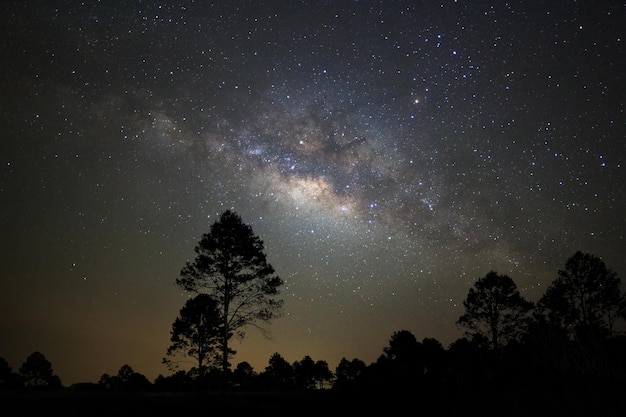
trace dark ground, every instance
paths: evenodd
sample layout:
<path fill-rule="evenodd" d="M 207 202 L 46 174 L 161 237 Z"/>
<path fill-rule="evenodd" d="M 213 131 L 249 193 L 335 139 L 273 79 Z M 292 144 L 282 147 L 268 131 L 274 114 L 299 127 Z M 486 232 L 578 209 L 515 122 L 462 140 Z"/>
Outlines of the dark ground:
<path fill-rule="evenodd" d="M 626 416 L 626 393 L 617 399 L 614 395 L 564 395 L 546 393 L 542 395 L 483 392 L 471 394 L 429 395 L 413 393 L 377 395 L 373 393 L 363 394 L 342 394 L 330 391 L 321 391 L 297 393 L 228 393 L 224 394 L 136 393 L 81 393 L 64 391 L 36 393 L 32 392 L 1 393 L 0 398 L 3 410 L 12 410 L 15 415 L 30 416 L 39 415 L 80 416 L 114 416 L 121 413 L 125 416 L 180 415 L 281 416 L 369 415 L 374 414 L 423 415 L 444 417 L 453 416 L 473 417 L 500 416 L 514 417 L 521 416 L 565 416 L 569 417 L 608 416 Z"/>

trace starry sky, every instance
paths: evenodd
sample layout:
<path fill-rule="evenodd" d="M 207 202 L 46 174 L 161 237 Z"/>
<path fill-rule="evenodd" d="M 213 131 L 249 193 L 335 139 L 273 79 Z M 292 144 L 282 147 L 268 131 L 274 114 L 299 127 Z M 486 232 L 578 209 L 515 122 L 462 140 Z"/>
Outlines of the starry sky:
<path fill-rule="evenodd" d="M 270 340 L 252 328 L 231 346 L 238 352 L 232 363 L 247 361 L 260 373 L 276 351 L 291 363 L 308 355 L 334 369 L 342 357 L 374 362 L 396 330 L 410 330 L 418 339 L 437 338 L 445 347 L 464 334 L 455 324 L 470 286 L 491 270 L 511 276 L 526 299 L 536 302 L 569 258 L 578 250 L 598 256 L 622 278 L 626 272 L 626 47 L 626 7 L 622 1 L 175 1 L 6 1 L 1 2 L 0 30 L 0 353 L 16 371 L 33 351 L 42 352 L 64 384 L 98 381 L 102 373 L 115 374 L 124 363 L 151 379 L 171 373 L 163 364 L 172 325 L 188 296 L 174 282 L 201 237 L 227 208 L 236 211 L 263 241 L 268 260 L 283 280 L 284 314 L 269 324 Z"/>

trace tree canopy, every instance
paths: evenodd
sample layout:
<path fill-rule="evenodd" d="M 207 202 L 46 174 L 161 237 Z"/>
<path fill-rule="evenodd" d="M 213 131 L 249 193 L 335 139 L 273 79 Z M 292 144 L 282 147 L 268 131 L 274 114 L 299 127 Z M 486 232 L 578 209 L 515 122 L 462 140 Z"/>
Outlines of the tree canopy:
<path fill-rule="evenodd" d="M 54 374 L 51 364 L 40 351 L 35 351 L 29 356 L 19 369 L 19 374 L 21 377 L 25 386 L 36 388 L 52 388 L 62 386 L 60 378 Z"/>
<path fill-rule="evenodd" d="M 210 294 L 199 294 L 187 300 L 173 324 L 171 334 L 171 344 L 167 351 L 167 356 L 171 358 L 177 355 L 181 355 L 195 359 L 199 374 L 202 378 L 207 365 L 221 363 L 220 345 L 222 334 L 222 322 L 218 302 Z M 164 363 L 172 365 L 171 359 L 164 359 Z"/>
<path fill-rule="evenodd" d="M 467 297 L 464 301 L 465 313 L 458 319 L 457 324 L 466 329 L 466 333 L 469 337 L 487 340 L 491 348 L 495 350 L 512 340 L 518 339 L 522 334 L 529 314 L 534 304 L 525 300 L 519 292 L 513 280 L 508 275 L 501 275 L 494 271 L 491 271 L 475 282 L 474 287 L 469 289 Z"/>
<path fill-rule="evenodd" d="M 244 337 L 244 328 L 249 325 L 254 325 L 266 335 L 266 329 L 261 325 L 280 314 L 284 302 L 277 298 L 283 280 L 275 274 L 274 268 L 266 259 L 263 242 L 253 231 L 250 225 L 244 224 L 240 216 L 233 211 L 227 209 L 211 227 L 209 233 L 204 234 L 195 248 L 196 258 L 192 261 L 187 261 L 175 283 L 187 291 L 211 294 L 218 303 L 222 322 L 222 369 L 225 374 L 229 370 L 228 355 L 235 352 L 228 349 L 229 338 L 234 334 L 240 337 Z"/>
<path fill-rule="evenodd" d="M 547 289 L 538 303 L 538 310 L 551 323 L 566 331 L 569 336 L 575 338 L 583 336 L 597 338 L 605 338 L 613 335 L 615 321 L 626 316 L 626 296 L 621 293 L 621 281 L 617 274 L 607 267 L 602 259 L 590 254 L 578 251 L 566 261 L 564 269 L 558 271 L 558 276 Z"/>

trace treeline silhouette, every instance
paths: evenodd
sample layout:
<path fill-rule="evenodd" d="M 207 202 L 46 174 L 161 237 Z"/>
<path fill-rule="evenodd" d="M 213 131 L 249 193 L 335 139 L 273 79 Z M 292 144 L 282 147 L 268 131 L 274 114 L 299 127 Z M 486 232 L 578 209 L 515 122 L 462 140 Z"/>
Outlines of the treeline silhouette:
<path fill-rule="evenodd" d="M 357 358 L 341 360 L 332 373 L 326 362 L 306 356 L 301 360 L 290 363 L 277 353 L 271 356 L 268 366 L 258 373 L 246 362 L 239 363 L 229 376 L 230 388 L 225 394 L 221 369 L 212 369 L 199 380 L 196 369 L 180 371 L 168 376 L 160 375 L 152 382 L 126 364 L 114 375 L 104 374 L 97 383 L 80 383 L 65 387 L 40 352 L 32 353 L 17 372 L 12 372 L 5 359 L 0 358 L 0 385 L 4 392 L 49 393 L 82 395 L 71 400 L 86 401 L 85 395 L 139 395 L 212 393 L 216 395 L 231 395 L 230 400 L 220 408 L 253 409 L 257 401 L 271 401 L 272 410 L 296 409 L 302 406 L 303 393 L 317 395 L 308 410 L 313 414 L 330 403 L 354 410 L 363 410 L 384 405 L 389 410 L 412 401 L 438 408 L 440 415 L 524 415 L 532 411 L 533 415 L 622 415 L 626 408 L 626 337 L 622 335 L 612 337 L 593 347 L 578 342 L 546 340 L 544 334 L 529 334 L 523 341 L 510 343 L 496 353 L 477 341 L 459 338 L 446 349 L 436 339 L 428 338 L 418 341 L 410 331 L 402 330 L 394 333 L 378 359 L 369 364 Z M 248 398 L 248 403 L 240 403 L 242 397 L 232 397 L 233 393 L 257 395 L 257 400 Z M 177 401 L 189 405 L 186 397 L 168 397 L 168 406 Z M 157 403 L 154 408 L 164 408 L 164 403 Z M 142 410 L 150 406 L 143 403 Z"/>
<path fill-rule="evenodd" d="M 485 388 L 517 389 L 531 386 L 538 390 L 596 389 L 600 387 L 619 386 L 626 387 L 626 336 L 618 335 L 593 346 L 574 341 L 554 340 L 547 335 L 529 333 L 523 341 L 510 343 L 496 353 L 479 342 L 464 337 L 456 340 L 446 348 L 435 338 L 425 338 L 420 342 L 408 329 L 395 332 L 377 360 L 369 364 L 357 358 L 343 358 L 332 372 L 325 360 L 313 360 L 309 355 L 291 364 L 278 353 L 272 355 L 266 368 L 259 373 L 247 362 L 240 362 L 228 376 L 229 390 L 243 392 L 286 392 L 316 390 L 334 390 L 340 392 L 408 392 L 416 389 L 441 390 L 457 390 Z M 7 390 L 48 391 L 66 389 L 79 391 L 134 392 L 222 392 L 224 377 L 220 369 L 212 368 L 200 380 L 196 368 L 187 371 L 181 370 L 168 376 L 160 375 L 153 381 L 124 364 L 115 375 L 103 374 L 99 381 L 73 384 L 65 387 L 41 352 L 33 352 L 22 365 L 17 373 L 13 371 L 6 360 L 0 357 L 0 389 Z"/>
<path fill-rule="evenodd" d="M 465 311 L 456 323 L 466 330 L 465 335 L 445 347 L 436 339 L 427 337 L 420 340 L 410 331 L 402 329 L 394 332 L 378 358 L 369 364 L 358 358 L 342 358 L 333 371 L 326 361 L 305 356 L 291 364 L 277 352 L 271 356 L 265 369 L 258 371 L 245 361 L 226 371 L 220 364 L 207 364 L 204 369 L 179 370 L 167 376 L 160 375 L 153 381 L 124 364 L 115 375 L 103 374 L 99 381 L 64 386 L 41 351 L 31 354 L 16 373 L 0 356 L 0 392 L 58 392 L 116 394 L 196 394 L 237 395 L 248 394 L 272 396 L 275 406 L 303 407 L 301 394 L 312 394 L 318 399 L 338 401 L 350 409 L 366 410 L 383 402 L 388 406 L 416 402 L 438 408 L 440 415 L 545 415 L 549 414 L 590 415 L 626 415 L 626 335 L 616 326 L 626 318 L 626 297 L 621 291 L 619 277 L 604 265 L 600 258 L 577 251 L 537 303 L 526 302 L 519 294 L 512 279 L 492 271 L 475 282 L 464 303 Z M 308 402 L 308 410 L 319 412 L 327 401 Z M 240 399 L 235 402 L 241 408 Z"/>

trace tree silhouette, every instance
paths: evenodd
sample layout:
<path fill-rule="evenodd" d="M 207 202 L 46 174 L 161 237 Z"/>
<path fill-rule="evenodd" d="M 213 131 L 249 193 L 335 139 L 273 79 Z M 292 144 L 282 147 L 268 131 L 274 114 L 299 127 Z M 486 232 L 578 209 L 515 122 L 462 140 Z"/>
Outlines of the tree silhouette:
<path fill-rule="evenodd" d="M 115 389 L 120 385 L 119 378 L 116 376 L 112 376 L 107 373 L 103 373 L 105 374 L 102 374 L 98 382 L 98 386 L 99 385 L 105 389 L 110 390 Z"/>
<path fill-rule="evenodd" d="M 307 390 L 318 389 L 323 389 L 326 382 L 331 381 L 334 375 L 330 370 L 327 362 L 322 360 L 314 361 L 308 354 L 300 361 L 293 362 L 293 369 L 296 388 Z"/>
<path fill-rule="evenodd" d="M 8 362 L 4 357 L 0 357 L 0 390 L 5 389 L 14 389 L 20 387 L 21 383 L 20 378 L 18 374 L 14 373 Z"/>
<path fill-rule="evenodd" d="M 242 389 L 247 389 L 252 388 L 253 381 L 259 376 L 248 362 L 244 361 L 238 364 L 233 372 L 233 382 L 238 385 Z"/>
<path fill-rule="evenodd" d="M 414 335 L 409 330 L 399 330 L 401 331 L 394 332 L 390 338 L 389 345 L 383 348 L 384 353 L 388 359 L 395 360 L 401 362 L 408 362 L 414 360 L 416 356 L 417 350 L 419 347 L 419 343 Z"/>
<path fill-rule="evenodd" d="M 363 375 L 366 370 L 367 366 L 364 361 L 354 357 L 350 362 L 347 358 L 343 357 L 338 364 L 335 370 L 335 379 L 333 385 L 333 389 L 352 391 L 359 387 L 358 386 Z"/>
<path fill-rule="evenodd" d="M 109 391 L 122 391 L 129 392 L 146 391 L 153 385 L 144 375 L 134 371 L 130 365 L 124 364 L 119 368 L 117 375 L 110 375 L 106 372 L 99 378 L 98 385 Z"/>
<path fill-rule="evenodd" d="M 132 377 L 134 373 L 134 371 L 130 365 L 126 364 L 121 366 L 119 370 L 117 375 L 121 382 L 124 383 L 128 383 Z"/>
<path fill-rule="evenodd" d="M 125 363 L 119 370 L 117 376 L 121 384 L 121 388 L 126 391 L 137 391 L 146 390 L 151 384 L 145 376 L 137 372 L 135 372 L 131 366 Z"/>
<path fill-rule="evenodd" d="M 62 386 L 60 378 L 54 374 L 51 364 L 42 353 L 36 351 L 29 356 L 19 369 L 19 374 L 21 377 L 25 386 L 33 388 L 58 388 Z"/>
<path fill-rule="evenodd" d="M 526 328 L 528 316 L 534 304 L 525 300 L 520 294 L 513 280 L 508 275 L 500 275 L 491 270 L 485 277 L 478 279 L 470 290 L 463 304 L 466 312 L 458 319 L 457 324 L 465 328 L 467 336 L 478 338 L 484 337 L 488 340 L 492 350 L 496 351 L 501 346 L 520 337 Z"/>
<path fill-rule="evenodd" d="M 388 346 L 383 348 L 383 354 L 372 369 L 380 378 L 384 388 L 389 389 L 410 389 L 423 381 L 424 369 L 424 361 L 421 353 L 422 345 L 410 331 L 406 330 L 400 330 L 392 334 Z"/>
<path fill-rule="evenodd" d="M 211 227 L 210 233 L 204 234 L 195 249 L 196 257 L 193 262 L 187 262 L 176 281 L 177 285 L 188 291 L 211 294 L 219 303 L 222 322 L 222 370 L 225 376 L 229 369 L 228 355 L 235 352 L 228 349 L 228 342 L 234 332 L 240 337 L 244 337 L 244 328 L 248 325 L 254 325 L 266 336 L 266 331 L 258 322 L 268 322 L 282 311 L 283 301 L 275 298 L 279 293 L 279 288 L 283 283 L 282 279 L 275 275 L 275 269 L 267 262 L 262 240 L 254 234 L 251 227 L 243 223 L 241 217 L 233 211 L 227 210 L 221 216 Z"/>
<path fill-rule="evenodd" d="M 173 342 L 167 350 L 167 357 L 179 355 L 196 359 L 200 379 L 204 376 L 206 367 L 212 364 L 217 365 L 221 364 L 220 344 L 223 336 L 221 315 L 217 301 L 209 294 L 198 294 L 194 298 L 188 299 L 172 326 L 170 342 Z M 171 359 L 164 358 L 163 362 L 173 368 Z"/>
<path fill-rule="evenodd" d="M 191 391 L 194 385 L 192 379 L 185 370 L 179 370 L 173 374 L 168 376 L 159 375 L 154 382 L 154 386 L 157 390 L 161 391 L 174 392 L 180 392 Z"/>
<path fill-rule="evenodd" d="M 593 255 L 578 251 L 568 259 L 563 270 L 558 270 L 558 276 L 548 288 L 538 303 L 538 311 L 545 316 L 549 322 L 562 328 L 573 338 L 589 338 L 600 339 L 612 336 L 616 319 L 625 318 L 626 310 L 625 296 L 620 293 L 620 279 L 615 272 L 607 268 L 603 260 Z"/>
<path fill-rule="evenodd" d="M 294 367 L 288 362 L 278 353 L 274 353 L 270 358 L 267 366 L 261 376 L 267 388 L 280 391 L 292 389 L 294 388 Z"/>
<path fill-rule="evenodd" d="M 422 344 L 421 348 L 424 365 L 424 372 L 431 382 L 440 381 L 443 379 L 446 370 L 445 359 L 445 349 L 439 341 L 433 338 L 424 338 L 421 343 Z"/>
<path fill-rule="evenodd" d="M 462 386 L 476 386 L 484 377 L 488 365 L 484 354 L 485 350 L 479 343 L 464 337 L 456 340 L 449 345 L 447 352 L 447 365 L 452 375 L 453 382 Z"/>
<path fill-rule="evenodd" d="M 315 377 L 314 373 L 315 363 L 311 357 L 307 355 L 301 361 L 297 361 L 293 363 L 293 367 L 296 387 L 300 389 L 309 390 L 315 388 Z"/>
<path fill-rule="evenodd" d="M 314 379 L 318 389 L 324 389 L 327 382 L 332 382 L 334 375 L 332 371 L 331 371 L 327 362 L 323 360 L 317 360 L 314 365 Z"/>

